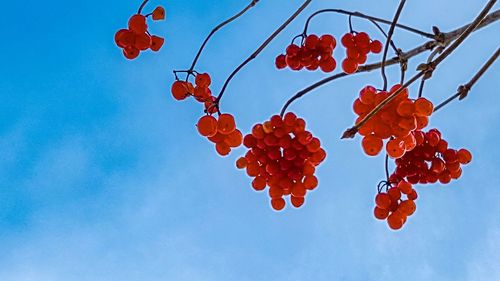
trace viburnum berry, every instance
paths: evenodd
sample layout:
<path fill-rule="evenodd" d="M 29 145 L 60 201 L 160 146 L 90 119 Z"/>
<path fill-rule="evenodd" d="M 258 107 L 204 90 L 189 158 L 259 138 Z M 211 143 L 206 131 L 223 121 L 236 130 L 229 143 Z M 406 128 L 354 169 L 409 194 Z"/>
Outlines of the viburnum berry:
<path fill-rule="evenodd" d="M 374 215 L 376 219 L 383 220 L 387 220 L 388 226 L 393 230 L 401 229 L 406 222 L 408 217 L 415 213 L 416 207 L 414 200 L 418 199 L 415 191 L 410 183 L 401 180 L 398 184 L 394 185 L 388 182 L 383 183 L 387 188 L 385 192 L 381 190 L 376 194 L 375 201 Z"/>
<path fill-rule="evenodd" d="M 396 159 L 402 157 L 406 152 L 414 149 L 417 144 L 416 135 L 410 133 L 419 130 L 427 126 L 429 117 L 432 113 L 433 107 L 432 103 L 424 98 L 420 98 L 415 101 L 411 100 L 407 88 L 403 91 L 374 115 L 362 126 L 358 130 L 359 134 L 363 136 L 362 147 L 366 154 L 370 156 L 376 156 L 381 152 L 383 145 L 383 140 L 389 139 L 385 146 L 387 154 L 392 158 Z M 378 91 L 372 86 L 366 86 L 360 91 L 359 96 L 353 103 L 353 110 L 358 116 L 356 123 L 360 122 L 363 118 L 392 93 L 400 89 L 402 85 L 396 84 L 388 91 Z M 440 141 L 436 137 L 434 141 Z"/>
<path fill-rule="evenodd" d="M 115 42 L 117 46 L 123 49 L 124 56 L 128 59 L 134 59 L 138 57 L 141 51 L 149 49 L 156 52 L 160 50 L 164 43 L 164 39 L 158 36 L 152 35 L 148 32 L 147 17 L 141 14 L 133 14 L 128 21 L 128 29 L 121 29 L 115 33 Z M 165 10 L 161 7 L 157 7 L 151 14 L 154 20 L 159 20 L 165 18 Z"/>
<path fill-rule="evenodd" d="M 289 111 L 282 119 L 279 115 L 274 115 L 267 121 L 253 126 L 251 134 L 246 135 L 243 139 L 243 144 L 249 150 L 243 158 L 238 159 L 237 168 L 246 169 L 248 175 L 255 178 L 252 184 L 254 189 L 261 190 L 268 186 L 271 199 L 271 205 L 273 209 L 278 211 L 283 209 L 286 203 L 283 198 L 289 196 L 292 205 L 297 208 L 304 204 L 307 191 L 314 190 L 318 185 L 318 180 L 315 175 L 316 167 L 326 158 L 326 152 L 322 149 L 320 140 L 307 131 L 305 121 Z M 264 180 L 264 188 L 261 186 Z"/>
<path fill-rule="evenodd" d="M 396 159 L 396 168 L 390 179 L 393 182 L 405 185 L 404 182 L 412 184 L 426 184 L 439 182 L 443 184 L 448 184 L 451 180 L 460 178 L 462 174 L 461 166 L 470 163 L 472 156 L 470 152 L 465 149 L 455 150 L 448 147 L 448 143 L 443 139 L 440 131 L 436 129 L 432 129 L 427 132 L 423 132 L 418 130 L 411 133 L 416 138 L 416 145 L 413 150 L 406 152 L 403 157 Z M 406 193 L 409 188 L 404 188 Z"/>
<path fill-rule="evenodd" d="M 342 37 L 341 41 L 342 45 L 346 48 L 346 57 L 342 63 L 342 68 L 345 73 L 350 74 L 355 73 L 358 69 L 359 65 L 365 64 L 367 60 L 367 56 L 370 52 L 375 53 L 380 53 L 382 49 L 382 43 L 377 40 L 372 41 L 367 33 L 363 32 L 357 33 L 347 33 Z"/>
<path fill-rule="evenodd" d="M 218 107 L 216 98 L 212 96 L 212 93 L 209 87 L 211 83 L 211 76 L 207 73 L 197 73 L 195 77 L 195 86 L 190 82 L 183 81 L 177 80 L 173 82 L 172 89 L 172 93 L 173 97 L 177 100 L 183 100 L 189 96 L 193 96 L 196 100 L 204 105 L 205 112 L 209 114 L 213 114 L 218 112 Z"/>
<path fill-rule="evenodd" d="M 243 142 L 243 136 L 241 132 L 234 127 L 232 131 L 226 134 L 222 133 L 219 127 L 221 124 L 226 128 L 226 124 L 230 119 L 234 123 L 234 118 L 229 114 L 220 114 L 218 120 L 214 117 L 210 115 L 206 115 L 200 118 L 197 125 L 198 132 L 203 136 L 207 137 L 209 141 L 213 142 L 216 146 L 216 150 L 221 156 L 225 156 L 229 154 L 233 148 L 239 147 Z M 241 158 L 237 160 L 237 168 L 245 168 L 249 165 L 247 159 Z M 220 120 L 222 115 L 222 121 Z"/>
<path fill-rule="evenodd" d="M 191 83 L 177 80 L 172 84 L 171 91 L 173 97 L 177 100 L 183 100 L 185 99 L 190 95 L 194 93 L 189 91 L 192 89 L 194 92 L 194 88 L 193 88 Z"/>
<path fill-rule="evenodd" d="M 152 19 L 155 20 L 164 20 L 165 18 L 165 9 L 161 6 L 159 6 L 155 8 L 155 9 L 152 13 Z"/>
<path fill-rule="evenodd" d="M 158 36 L 154 35 L 152 36 L 151 37 L 151 44 L 150 46 L 151 50 L 156 52 L 160 50 L 164 43 L 165 39 Z"/>
<path fill-rule="evenodd" d="M 336 67 L 336 62 L 333 56 L 333 51 L 336 46 L 336 40 L 332 35 L 326 34 L 319 37 L 314 34 L 312 34 L 305 37 L 301 46 L 292 44 L 287 47 L 285 54 L 278 55 L 275 60 L 275 65 L 277 69 L 283 69 L 288 66 L 291 69 L 297 71 L 305 68 L 311 71 L 317 70 L 319 68 L 324 72 L 332 72 Z"/>
<path fill-rule="evenodd" d="M 207 137 L 211 137 L 216 135 L 218 131 L 218 123 L 217 119 L 210 115 L 205 115 L 199 119 L 197 126 L 199 133 L 203 136 Z"/>
<path fill-rule="evenodd" d="M 132 31 L 138 34 L 145 33 L 147 30 L 146 16 L 139 14 L 134 14 L 129 20 L 128 24 L 128 28 Z"/>
<path fill-rule="evenodd" d="M 140 52 L 138 49 L 132 46 L 128 46 L 124 48 L 123 51 L 124 56 L 128 59 L 134 59 L 138 57 Z"/>

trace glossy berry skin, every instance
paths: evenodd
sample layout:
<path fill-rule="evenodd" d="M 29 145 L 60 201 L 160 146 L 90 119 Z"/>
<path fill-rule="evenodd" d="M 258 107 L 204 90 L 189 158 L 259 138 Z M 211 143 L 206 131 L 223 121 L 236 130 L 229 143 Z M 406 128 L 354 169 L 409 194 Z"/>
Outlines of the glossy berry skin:
<path fill-rule="evenodd" d="M 362 145 L 364 152 L 369 156 L 375 156 L 379 154 L 384 146 L 384 140 L 388 140 L 385 144 L 385 151 L 393 159 L 401 158 L 405 153 L 414 149 L 417 144 L 416 136 L 411 133 L 427 126 L 429 117 L 427 112 L 424 114 L 417 112 L 416 102 L 409 98 L 409 91 L 405 89 L 389 103 L 388 103 L 367 122 L 359 128 L 359 134 L 363 136 Z M 353 110 L 358 116 L 356 123 L 360 121 L 378 105 L 393 93 L 402 87 L 398 84 L 391 87 L 390 91 L 378 91 L 372 86 L 365 86 L 359 93 L 358 97 L 353 104 Z M 427 109 L 434 107 L 429 101 L 424 101 L 425 107 Z M 440 140 L 438 136 L 436 138 L 433 131 L 434 141 L 434 145 L 437 145 Z"/>
<path fill-rule="evenodd" d="M 395 230 L 401 229 L 407 221 L 407 218 L 411 216 L 415 213 L 416 209 L 415 201 L 417 197 L 416 192 L 410 183 L 402 181 L 398 184 L 389 184 L 386 191 L 380 191 L 375 198 L 375 204 L 374 215 L 377 220 L 386 220 L 390 229 Z"/>
<path fill-rule="evenodd" d="M 117 31 L 115 35 L 115 42 L 117 46 L 123 50 L 123 53 L 126 58 L 131 60 L 137 58 L 141 52 L 150 49 L 155 52 L 158 52 L 162 47 L 164 43 L 164 39 L 161 37 L 149 34 L 146 15 L 136 14 L 131 16 L 128 22 L 128 28 Z M 158 7 L 151 13 L 153 20 L 160 20 L 165 18 L 165 11 L 163 7 Z"/>
<path fill-rule="evenodd" d="M 152 19 L 156 21 L 159 20 L 163 20 L 165 19 L 165 15 L 166 13 L 164 8 L 160 6 L 159 6 L 155 8 L 155 9 L 152 13 Z"/>
<path fill-rule="evenodd" d="M 358 33 L 347 33 L 342 37 L 341 41 L 342 45 L 346 48 L 346 57 L 342 63 L 342 68 L 345 74 L 350 74 L 355 73 L 358 69 L 360 65 L 366 64 L 368 54 L 371 52 L 376 54 L 382 52 L 382 43 L 377 40 L 372 41 L 367 33 L 363 32 Z"/>
<path fill-rule="evenodd" d="M 427 132 L 417 131 L 411 133 L 418 138 L 417 144 L 413 150 L 406 152 L 404 156 L 396 160 L 396 168 L 394 172 L 391 176 L 392 181 L 401 183 L 406 182 L 413 184 L 431 184 L 439 182 L 442 184 L 448 184 L 453 180 L 461 177 L 462 173 L 462 165 L 468 164 L 472 158 L 472 154 L 466 149 L 455 150 L 448 147 L 448 143 L 442 138 L 442 134 L 436 129 L 432 129 Z"/>
<path fill-rule="evenodd" d="M 253 177 L 252 187 L 259 192 L 269 186 L 268 193 L 271 199 L 271 207 L 277 211 L 282 210 L 286 204 L 285 198 L 290 196 L 291 205 L 297 208 L 303 206 L 307 192 L 316 189 L 318 185 L 318 179 L 315 175 L 317 166 L 324 161 L 326 154 L 319 139 L 306 130 L 306 122 L 289 111 L 282 119 L 278 114 L 263 123 L 254 125 L 251 133 L 243 137 L 243 144 L 248 150 L 243 159 L 238 159 L 236 166 L 246 170 L 249 176 Z"/>
<path fill-rule="evenodd" d="M 333 51 L 336 46 L 336 40 L 332 35 L 326 34 L 319 37 L 314 34 L 312 34 L 305 37 L 302 44 L 300 46 L 293 44 L 287 46 L 285 54 L 278 55 L 275 60 L 275 65 L 277 69 L 283 69 L 288 67 L 292 70 L 297 71 L 305 69 L 311 71 L 319 69 L 326 73 L 334 71 L 337 65 L 337 63 L 333 57 Z"/>

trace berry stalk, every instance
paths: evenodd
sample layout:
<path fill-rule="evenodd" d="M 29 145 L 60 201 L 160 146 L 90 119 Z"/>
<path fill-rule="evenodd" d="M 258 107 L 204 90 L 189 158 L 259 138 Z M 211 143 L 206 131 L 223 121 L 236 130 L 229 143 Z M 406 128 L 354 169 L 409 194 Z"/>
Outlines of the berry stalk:
<path fill-rule="evenodd" d="M 194 70 L 195 66 L 201 55 L 206 45 L 212 36 L 220 29 L 238 18 L 244 14 L 258 3 L 261 0 L 252 0 L 245 8 L 238 13 L 218 25 L 213 29 L 211 31 L 202 44 L 195 57 L 188 71 L 188 73 Z"/>
<path fill-rule="evenodd" d="M 385 63 L 387 59 L 388 52 L 391 40 L 394 33 L 395 28 L 398 21 L 403 8 L 406 2 L 406 0 L 402 0 L 399 5 L 393 20 L 389 29 L 387 38 L 386 43 L 384 48 L 383 57 L 382 61 L 381 74 L 383 78 L 383 90 L 387 90 L 387 83 L 388 85 L 387 77 L 385 71 Z"/>
<path fill-rule="evenodd" d="M 310 4 L 312 0 L 306 0 L 298 9 L 298 10 L 287 19 L 270 37 L 266 39 L 262 45 L 231 73 L 225 82 L 219 94 L 216 99 L 216 104 L 218 104 L 223 96 L 226 89 L 229 83 L 238 72 L 251 61 L 257 57 L 277 35 L 281 33 L 304 9 Z"/>

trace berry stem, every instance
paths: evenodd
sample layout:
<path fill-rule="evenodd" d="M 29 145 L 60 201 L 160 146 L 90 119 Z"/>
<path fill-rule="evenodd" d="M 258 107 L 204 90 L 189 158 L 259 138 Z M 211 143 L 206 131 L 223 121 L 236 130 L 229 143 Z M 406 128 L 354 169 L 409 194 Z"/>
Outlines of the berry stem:
<path fill-rule="evenodd" d="M 436 67 L 464 42 L 464 41 L 479 25 L 496 2 L 496 0 L 490 0 L 473 22 L 457 39 L 434 60 L 430 63 L 424 65 L 425 68 L 415 75 L 400 88 L 384 100 L 373 109 L 358 123 L 354 126 L 346 130 L 341 138 L 353 138 L 359 129 L 361 127 L 383 108 L 384 106 L 390 102 L 406 88 L 422 77 L 430 78 Z"/>
<path fill-rule="evenodd" d="M 419 86 L 418 98 L 421 98 L 423 96 L 423 92 L 425 85 L 425 83 L 426 79 L 421 79 L 421 82 Z"/>
<path fill-rule="evenodd" d="M 406 2 L 406 0 L 401 0 L 390 27 L 384 49 L 383 57 L 382 62 L 381 73 L 383 80 L 383 90 L 386 91 L 387 89 L 387 83 L 388 85 L 387 77 L 385 71 L 385 66 L 387 58 L 389 46 L 392 39 L 393 34 L 402 11 L 404 6 Z"/>
<path fill-rule="evenodd" d="M 389 173 L 389 156 L 386 152 L 385 161 L 385 169 L 386 179 L 388 183 L 389 181 L 390 176 Z"/>
<path fill-rule="evenodd" d="M 304 29 L 304 34 L 306 34 L 311 20 L 316 16 L 320 14 L 329 12 L 347 15 L 351 17 L 356 17 L 366 19 L 385 24 L 392 24 L 392 22 L 384 19 L 371 16 L 358 12 L 353 12 L 340 9 L 324 9 L 316 12 L 311 15 L 307 20 Z M 428 38 L 431 39 L 435 39 L 436 35 L 429 33 L 404 25 L 400 24 L 396 24 L 396 27 L 403 29 Z"/>
<path fill-rule="evenodd" d="M 229 83 L 238 72 L 251 61 L 257 57 L 274 39 L 280 33 L 313 1 L 311 0 L 306 0 L 295 12 L 295 13 L 290 16 L 278 29 L 274 31 L 272 35 L 266 39 L 254 53 L 253 53 L 242 63 L 232 72 L 226 80 L 219 94 L 216 99 L 215 103 L 218 104 L 223 96 L 226 89 Z"/>
<path fill-rule="evenodd" d="M 338 73 L 325 78 L 309 86 L 293 95 L 285 104 L 282 109 L 282 116 L 286 112 L 287 108 L 296 100 L 318 88 L 328 83 L 347 76 L 351 76 L 355 74 L 369 72 L 380 68 L 383 63 L 379 62 L 362 66 L 354 74 Z M 435 40 L 430 40 L 408 51 L 401 54 L 399 59 L 397 56 L 384 62 L 386 66 L 392 65 L 400 63 L 400 57 L 406 61 L 426 51 L 434 49 L 439 43 Z M 473 23 L 470 23 L 447 33 L 442 33 L 443 41 L 445 45 L 454 40 Z M 498 10 L 487 15 L 481 23 L 474 31 L 476 31 L 500 20 L 500 10 Z"/>
<path fill-rule="evenodd" d="M 349 15 L 348 20 L 349 29 L 350 33 L 353 33 L 354 29 L 353 31 L 352 19 L 352 15 Z M 305 35 L 307 31 L 306 28 L 307 30 L 307 26 L 304 30 L 305 34 L 304 32 Z"/>
<path fill-rule="evenodd" d="M 142 11 L 146 5 L 149 1 L 150 0 L 144 0 L 140 6 L 138 10 L 137 14 L 141 14 L 142 12 Z"/>
<path fill-rule="evenodd" d="M 376 21 L 369 19 L 369 21 L 373 23 L 377 28 L 384 36 L 387 40 L 388 39 L 388 35 L 387 34 L 384 30 Z M 390 42 L 391 46 L 396 54 L 398 54 L 398 49 L 394 43 L 393 40 L 390 40 Z"/>
<path fill-rule="evenodd" d="M 500 49 L 499 47 L 496 51 L 473 77 L 469 82 L 463 85 L 459 86 L 457 93 L 447 99 L 435 107 L 434 112 L 438 111 L 440 109 L 452 101 L 458 98 L 461 100 L 465 98 L 468 94 L 471 89 L 475 84 L 493 64 L 498 58 L 500 54 Z"/>
<path fill-rule="evenodd" d="M 249 4 L 242 10 L 230 18 L 221 23 L 214 28 L 205 39 L 197 53 L 191 65 L 190 69 L 191 71 L 195 69 L 196 64 L 200 57 L 206 45 L 212 36 L 220 29 L 238 18 L 244 14 L 258 3 L 261 0 L 252 0 L 250 4 Z"/>

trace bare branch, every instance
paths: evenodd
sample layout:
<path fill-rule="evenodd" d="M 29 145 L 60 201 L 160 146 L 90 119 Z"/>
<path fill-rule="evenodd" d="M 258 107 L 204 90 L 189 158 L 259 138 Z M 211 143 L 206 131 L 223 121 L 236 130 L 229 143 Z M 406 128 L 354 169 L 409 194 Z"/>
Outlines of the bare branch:
<path fill-rule="evenodd" d="M 320 14 L 330 12 L 348 15 L 351 17 L 356 17 L 365 19 L 376 22 L 390 25 L 392 22 L 384 19 L 371 16 L 358 12 L 353 12 L 340 9 L 326 9 L 315 12 L 307 19 L 305 26 L 303 34 L 306 34 L 311 20 L 316 16 Z M 395 24 L 398 28 L 409 31 L 428 38 L 432 39 L 436 38 L 434 34 L 428 33 L 405 25 L 399 24 Z"/>
<path fill-rule="evenodd" d="M 364 117 L 361 121 L 351 128 L 347 130 L 343 135 L 343 137 L 350 138 L 354 137 L 355 133 L 353 135 L 352 132 L 356 132 L 368 121 L 376 114 L 386 105 L 390 102 L 406 88 L 416 81 L 421 77 L 431 77 L 432 73 L 438 65 L 452 53 L 469 36 L 479 25 L 496 2 L 496 0 L 490 0 L 473 22 L 450 46 L 443 51 L 443 53 L 430 63 L 425 65 L 427 67 L 414 76 L 399 89 L 393 93 L 379 104 Z"/>
<path fill-rule="evenodd" d="M 468 94 L 471 89 L 475 84 L 493 64 L 498 58 L 500 54 L 500 47 L 496 51 L 488 60 L 482 67 L 472 78 L 469 82 L 463 85 L 459 86 L 457 93 L 447 99 L 434 108 L 434 113 L 440 109 L 445 106 L 452 101 L 458 98 L 461 100 L 465 98 Z"/>

